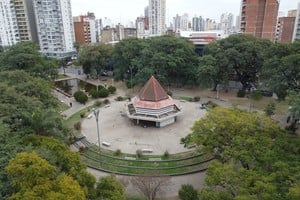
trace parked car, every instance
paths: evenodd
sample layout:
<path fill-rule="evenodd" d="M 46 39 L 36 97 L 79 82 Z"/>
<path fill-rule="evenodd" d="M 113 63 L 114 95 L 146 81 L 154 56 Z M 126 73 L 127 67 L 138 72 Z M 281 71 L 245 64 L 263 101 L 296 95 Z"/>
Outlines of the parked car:
<path fill-rule="evenodd" d="M 272 91 L 264 90 L 260 90 L 262 96 L 268 97 L 272 97 L 273 96 L 273 92 Z"/>

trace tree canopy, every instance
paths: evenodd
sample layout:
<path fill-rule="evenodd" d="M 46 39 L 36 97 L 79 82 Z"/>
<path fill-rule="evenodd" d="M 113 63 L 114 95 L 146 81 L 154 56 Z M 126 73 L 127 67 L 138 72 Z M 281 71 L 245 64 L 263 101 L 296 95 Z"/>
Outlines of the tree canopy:
<path fill-rule="evenodd" d="M 216 162 L 210 165 L 205 180 L 207 187 L 200 192 L 200 199 L 289 199 L 290 195 L 297 195 L 299 185 L 300 167 L 299 148 L 300 138 L 288 135 L 285 131 L 281 130 L 277 123 L 265 115 L 257 113 L 249 113 L 237 109 L 215 108 L 210 111 L 206 116 L 195 123 L 192 129 L 192 134 L 185 140 L 197 145 L 199 150 L 209 152 L 215 155 Z"/>
<path fill-rule="evenodd" d="M 128 81 L 131 77 L 131 72 L 134 83 L 145 83 L 151 75 L 155 75 L 158 80 L 165 85 L 170 84 L 184 85 L 188 83 L 193 84 L 195 79 L 194 73 L 194 69 L 197 64 L 197 56 L 195 52 L 195 48 L 193 44 L 184 39 L 170 36 L 163 36 L 161 37 L 154 37 L 146 40 L 136 39 L 131 39 L 123 40 L 114 47 L 113 56 L 113 60 L 116 77 L 120 79 L 126 78 Z"/>

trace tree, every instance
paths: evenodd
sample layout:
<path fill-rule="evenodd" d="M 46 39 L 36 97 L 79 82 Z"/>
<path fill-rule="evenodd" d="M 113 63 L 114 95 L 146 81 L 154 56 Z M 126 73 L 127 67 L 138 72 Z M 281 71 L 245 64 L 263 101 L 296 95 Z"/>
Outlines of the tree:
<path fill-rule="evenodd" d="M 6 168 L 9 178 L 11 178 L 13 186 L 16 191 L 9 199 L 34 199 L 41 198 L 76 199 L 85 199 L 84 191 L 80 188 L 79 184 L 70 177 L 65 174 L 62 174 L 56 177 L 56 168 L 48 163 L 47 161 L 41 158 L 35 153 L 32 153 L 19 153 L 16 157 L 11 160 Z"/>
<path fill-rule="evenodd" d="M 149 79 L 151 75 L 155 75 L 158 80 L 163 84 L 174 84 L 178 85 L 189 84 L 194 84 L 195 80 L 195 68 L 198 62 L 196 53 L 195 52 L 195 48 L 193 44 L 184 39 L 170 36 L 164 36 L 160 37 L 155 37 L 145 40 L 136 39 L 124 40 L 115 46 L 113 55 L 114 64 L 116 71 L 116 77 L 120 79 L 125 78 L 131 82 L 131 74 L 133 78 L 133 83 L 139 83 L 144 84 Z"/>
<path fill-rule="evenodd" d="M 275 92 L 280 100 L 284 100 L 288 93 L 288 89 L 296 92 L 300 92 L 300 85 L 298 80 L 300 79 L 299 58 L 300 60 L 300 42 L 297 41 L 291 44 L 285 44 L 277 43 L 272 45 L 268 50 L 266 54 L 266 60 L 265 60 L 261 78 L 265 85 Z"/>
<path fill-rule="evenodd" d="M 10 47 L 5 51 L 1 57 L 0 63 L 0 69 L 5 70 L 23 70 L 33 75 L 42 77 L 47 78 L 53 78 L 57 75 L 57 71 L 58 65 L 57 61 L 52 59 L 47 58 L 40 54 L 36 46 L 36 44 L 30 41 L 21 42 L 14 45 Z"/>
<path fill-rule="evenodd" d="M 182 185 L 181 188 L 178 193 L 179 194 L 179 198 L 182 200 L 199 200 L 197 189 L 196 191 L 193 186 L 189 184 L 184 184 L 186 185 Z"/>
<path fill-rule="evenodd" d="M 81 47 L 79 52 L 78 59 L 79 63 L 82 64 L 83 70 L 85 74 L 90 74 L 97 75 L 97 78 L 104 71 L 106 66 L 109 64 L 109 60 L 111 59 L 112 49 L 111 45 L 102 44 L 99 44 L 95 45 L 86 45 Z"/>
<path fill-rule="evenodd" d="M 97 184 L 96 192 L 96 196 L 100 198 L 101 199 L 120 200 L 126 200 L 123 186 L 119 183 L 114 175 L 110 175 L 112 176 L 108 176 L 101 178 Z"/>
<path fill-rule="evenodd" d="M 78 91 L 74 93 L 74 96 L 75 100 L 79 102 L 80 103 L 85 104 L 87 102 L 88 98 L 86 94 L 82 91 Z"/>
<path fill-rule="evenodd" d="M 220 70 L 217 70 L 226 74 L 218 74 L 220 75 L 219 79 L 226 83 L 230 80 L 240 81 L 243 86 L 243 90 L 250 89 L 252 85 L 256 85 L 258 81 L 258 76 L 263 64 L 264 54 L 264 49 L 270 46 L 271 42 L 266 40 L 258 39 L 252 36 L 243 34 L 239 34 L 237 35 L 232 35 L 225 39 L 217 41 L 216 43 L 217 44 L 213 43 L 206 48 L 205 55 L 212 55 L 216 60 L 217 66 Z"/>
<path fill-rule="evenodd" d="M 167 186 L 169 183 L 170 177 L 161 175 L 143 174 L 145 175 L 141 175 L 131 178 L 131 183 L 141 192 L 146 196 L 148 200 L 152 200 L 156 199 L 157 194 L 161 191 L 162 191 L 163 187 Z"/>
<path fill-rule="evenodd" d="M 279 126 L 271 119 L 263 115 L 256 113 L 248 113 L 248 112 L 236 109 L 229 109 L 218 107 L 209 111 L 207 116 L 196 122 L 192 128 L 192 133 L 187 141 L 194 143 L 198 145 L 199 150 L 212 153 L 223 162 L 233 159 L 242 164 L 246 168 L 251 168 L 254 163 L 261 162 L 260 158 L 265 156 L 265 153 L 273 147 L 272 138 L 281 134 Z M 256 141 L 256 145 L 252 144 Z"/>

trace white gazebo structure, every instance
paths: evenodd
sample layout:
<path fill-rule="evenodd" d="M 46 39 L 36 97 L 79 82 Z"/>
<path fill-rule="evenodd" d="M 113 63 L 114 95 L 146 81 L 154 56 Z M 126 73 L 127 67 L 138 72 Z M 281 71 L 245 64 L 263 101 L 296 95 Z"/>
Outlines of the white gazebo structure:
<path fill-rule="evenodd" d="M 174 100 L 169 96 L 160 84 L 155 78 L 156 77 L 152 76 L 141 90 L 138 95 L 132 98 L 131 102 L 127 104 L 126 109 L 127 114 L 128 118 L 134 121 L 138 124 L 141 122 L 151 123 L 156 127 L 163 127 L 173 123 L 176 121 L 176 118 L 181 112 L 180 108 L 176 105 Z"/>

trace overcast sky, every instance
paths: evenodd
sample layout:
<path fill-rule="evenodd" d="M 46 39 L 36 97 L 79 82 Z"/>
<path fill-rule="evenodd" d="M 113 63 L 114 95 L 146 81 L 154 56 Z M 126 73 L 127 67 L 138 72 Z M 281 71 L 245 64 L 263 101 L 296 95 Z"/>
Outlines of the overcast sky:
<path fill-rule="evenodd" d="M 126 24 L 130 21 L 135 21 L 136 18 L 144 14 L 144 9 L 148 4 L 149 0 L 71 0 L 72 8 L 72 12 L 73 16 L 84 14 L 88 12 L 94 12 L 97 18 L 102 18 L 106 17 L 111 19 L 113 23 L 117 24 L 118 23 Z M 219 21 L 222 13 L 229 12 L 233 13 L 235 16 L 239 14 L 240 8 L 240 4 L 241 0 L 166 0 L 167 8 L 167 22 L 173 21 L 171 20 L 176 14 L 183 15 L 184 13 L 188 13 L 190 18 L 201 15 L 205 18 L 211 18 Z M 281 0 L 280 5 L 280 11 L 284 11 L 286 14 L 288 10 L 297 9 L 297 4 L 300 0 Z"/>

